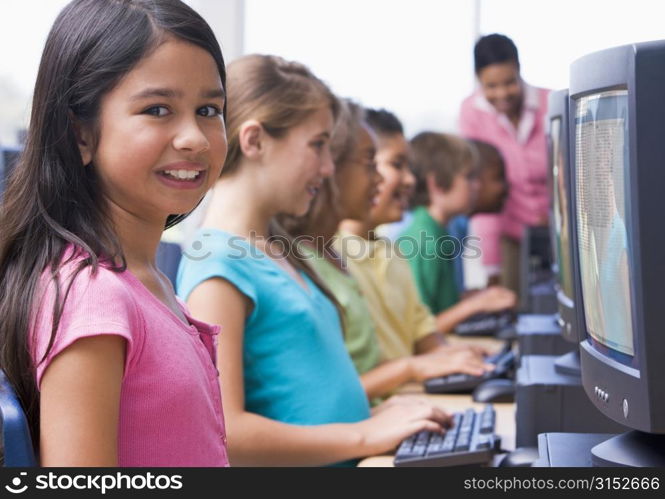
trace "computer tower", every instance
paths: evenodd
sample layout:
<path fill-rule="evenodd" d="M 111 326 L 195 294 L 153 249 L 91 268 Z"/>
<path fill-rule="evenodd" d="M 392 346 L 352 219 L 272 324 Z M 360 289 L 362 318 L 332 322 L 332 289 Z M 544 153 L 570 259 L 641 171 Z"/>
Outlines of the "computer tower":
<path fill-rule="evenodd" d="M 558 306 L 555 284 L 555 276 L 552 270 L 552 256 L 550 235 L 548 227 L 526 227 L 520 250 L 520 308 L 522 312 L 536 314 L 548 314 L 557 312 Z"/>
<path fill-rule="evenodd" d="M 538 434 L 550 432 L 589 432 L 618 433 L 626 431 L 625 427 L 604 416 L 591 402 L 584 391 L 580 377 L 560 374 L 554 369 L 557 356 L 530 355 L 522 357 L 516 377 L 516 447 L 530 446 L 535 447 L 538 442 Z"/>

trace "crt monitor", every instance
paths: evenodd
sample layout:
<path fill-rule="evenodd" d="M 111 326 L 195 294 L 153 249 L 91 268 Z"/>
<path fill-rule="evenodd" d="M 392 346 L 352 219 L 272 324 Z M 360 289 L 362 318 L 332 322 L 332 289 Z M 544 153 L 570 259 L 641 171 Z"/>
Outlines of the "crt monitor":
<path fill-rule="evenodd" d="M 582 340 L 581 329 L 578 325 L 575 304 L 579 299 L 579 279 L 577 269 L 576 249 L 572 237 L 574 214 L 571 197 L 571 178 L 569 136 L 568 89 L 551 92 L 548 99 L 547 131 L 549 167 L 549 184 L 551 197 L 550 214 L 550 223 L 558 308 L 558 318 L 562 336 L 565 340 L 577 344 Z M 558 358 L 555 363 L 555 370 L 561 374 L 580 376 L 581 372 L 578 348 L 574 348 L 571 352 Z"/>
<path fill-rule="evenodd" d="M 549 179 L 551 200 L 550 217 L 551 238 L 554 261 L 558 308 L 562 330 L 562 336 L 572 342 L 577 342 L 577 332 L 572 325 L 575 320 L 574 309 L 574 300 L 572 247 L 570 235 L 570 210 L 569 191 L 568 130 L 568 89 L 550 92 L 548 103 L 547 133 L 548 143 Z"/>
<path fill-rule="evenodd" d="M 592 451 L 593 462 L 600 465 L 665 466 L 665 262 L 665 234 L 661 222 L 665 188 L 665 170 L 662 166 L 665 150 L 662 127 L 665 110 L 665 40 L 611 48 L 576 60 L 571 67 L 569 93 L 570 122 L 573 154 L 573 194 L 576 222 L 573 233 L 578 251 L 581 299 L 576 308 L 584 335 L 580 348 L 583 386 L 587 395 L 600 411 L 610 418 L 635 430 L 598 444 Z"/>

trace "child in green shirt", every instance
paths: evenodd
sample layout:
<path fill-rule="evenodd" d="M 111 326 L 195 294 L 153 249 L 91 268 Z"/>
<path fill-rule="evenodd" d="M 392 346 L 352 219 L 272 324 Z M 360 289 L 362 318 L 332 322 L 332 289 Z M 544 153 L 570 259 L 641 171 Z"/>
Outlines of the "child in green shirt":
<path fill-rule="evenodd" d="M 410 355 L 449 349 L 444 333 L 448 331 L 437 317 L 433 316 L 426 305 L 421 300 L 408 263 L 391 242 L 377 236 L 376 230 L 379 225 L 400 221 L 411 197 L 416 181 L 409 164 L 409 145 L 404 136 L 402 125 L 393 114 L 385 110 L 366 110 L 366 121 L 377 139 L 377 153 L 375 157 L 377 168 L 383 179 L 373 205 L 354 217 L 346 215 L 341 223 L 335 247 L 346 260 L 349 270 L 358 282 L 370 309 L 385 359 L 399 359 Z M 349 181 L 344 185 L 354 185 L 354 181 Z M 342 174 L 336 171 L 335 178 Z"/>
<path fill-rule="evenodd" d="M 495 285 L 461 300 L 456 284 L 454 261 L 464 250 L 464 242 L 449 235 L 445 227 L 452 217 L 469 212 L 474 202 L 474 196 L 478 193 L 471 146 L 461 138 L 451 135 L 424 131 L 410 141 L 412 165 L 416 179 L 415 192 L 411 202 L 414 207 L 412 221 L 398 240 L 399 248 L 403 256 L 408 259 L 422 299 L 436 316 L 440 330 L 451 331 L 456 325 L 477 313 L 498 311 L 516 306 L 516 295 L 509 290 Z"/>

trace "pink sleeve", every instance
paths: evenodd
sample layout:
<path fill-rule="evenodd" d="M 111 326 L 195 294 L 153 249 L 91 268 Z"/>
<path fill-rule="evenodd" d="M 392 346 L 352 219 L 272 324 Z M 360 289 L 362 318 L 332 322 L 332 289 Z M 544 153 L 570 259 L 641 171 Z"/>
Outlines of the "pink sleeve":
<path fill-rule="evenodd" d="M 472 100 L 475 96 L 471 96 L 464 100 L 461 107 L 459 119 L 459 127 L 460 135 L 468 139 L 477 139 L 482 140 L 482 129 L 483 129 L 478 112 L 472 106 Z"/>
<path fill-rule="evenodd" d="M 33 358 L 37 367 L 37 384 L 39 388 L 44 373 L 51 361 L 60 353 L 79 339 L 101 335 L 117 335 L 125 339 L 127 343 L 125 359 L 125 374 L 136 362 L 143 340 L 143 327 L 141 318 L 132 295 L 123 280 L 115 273 L 100 266 L 94 277 L 89 266 L 77 275 L 68 294 L 53 344 L 43 360 L 50 341 L 53 321 L 53 309 L 55 298 L 55 286 L 51 279 L 44 276 L 40 284 L 37 305 L 30 338 Z M 67 264 L 62 274 L 70 275 L 73 268 L 73 264 Z M 60 287 L 63 295 L 65 288 L 61 277 Z"/>
<path fill-rule="evenodd" d="M 500 240 L 502 231 L 501 228 L 501 216 L 493 214 L 480 214 L 472 217 L 471 222 L 470 230 L 472 234 L 480 238 L 479 244 L 482 252 L 482 261 L 485 266 L 497 266 L 501 264 L 501 257 Z"/>

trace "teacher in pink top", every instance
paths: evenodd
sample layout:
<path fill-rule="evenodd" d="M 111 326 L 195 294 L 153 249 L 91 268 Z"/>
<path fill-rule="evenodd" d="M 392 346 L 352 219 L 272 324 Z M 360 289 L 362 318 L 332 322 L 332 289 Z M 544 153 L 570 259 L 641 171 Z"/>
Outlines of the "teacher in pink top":
<path fill-rule="evenodd" d="M 471 223 L 471 232 L 479 237 L 483 256 L 483 263 L 492 282 L 496 282 L 500 275 L 501 283 L 519 293 L 519 253 L 524 227 L 546 224 L 549 202 L 549 194 L 547 188 L 547 153 L 544 126 L 547 109 L 547 90 L 528 85 L 521 77 L 517 48 L 510 38 L 499 34 L 492 34 L 480 38 L 474 47 L 475 70 L 479 84 L 477 91 L 462 102 L 460 117 L 460 131 L 463 136 L 491 143 L 498 148 L 504 158 L 509 186 L 509 194 L 501 214 L 485 214 L 473 216 Z"/>

